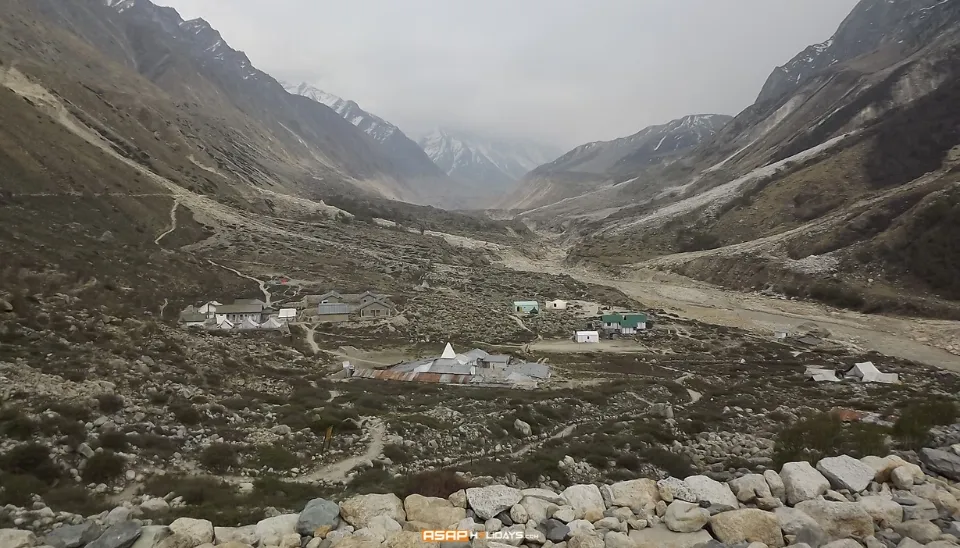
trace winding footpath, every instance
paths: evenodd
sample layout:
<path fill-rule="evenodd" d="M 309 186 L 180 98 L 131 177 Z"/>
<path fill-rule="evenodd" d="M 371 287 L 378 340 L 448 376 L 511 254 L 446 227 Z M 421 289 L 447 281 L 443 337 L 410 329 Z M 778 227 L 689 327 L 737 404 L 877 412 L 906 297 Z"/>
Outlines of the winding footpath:
<path fill-rule="evenodd" d="M 170 214 L 171 224 L 170 228 L 158 236 L 155 240 L 155 244 L 160 246 L 160 241 L 165 237 L 177 229 L 177 217 L 176 213 L 180 203 L 179 197 L 174 197 L 173 204 L 171 208 Z"/>
<path fill-rule="evenodd" d="M 229 271 L 241 277 L 257 282 L 261 291 L 265 298 L 265 307 L 271 307 L 272 296 L 266 286 L 266 282 L 252 276 L 244 274 L 235 269 L 219 264 L 212 260 L 207 259 L 208 262 L 213 265 Z"/>

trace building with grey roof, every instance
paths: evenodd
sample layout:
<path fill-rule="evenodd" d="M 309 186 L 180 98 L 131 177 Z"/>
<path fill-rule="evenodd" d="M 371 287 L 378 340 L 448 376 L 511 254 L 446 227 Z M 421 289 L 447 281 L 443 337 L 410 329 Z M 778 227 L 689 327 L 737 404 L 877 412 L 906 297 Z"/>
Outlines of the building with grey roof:
<path fill-rule="evenodd" d="M 448 342 L 442 356 L 406 362 L 375 372 L 371 370 L 356 369 L 352 376 L 359 378 L 376 378 L 390 380 L 455 384 L 465 384 L 477 386 L 508 386 L 516 388 L 534 388 L 551 377 L 551 368 L 545 364 L 521 362 L 514 363 L 511 356 L 502 354 L 492 355 L 481 349 L 475 349 L 462 353 L 455 353 Z"/>

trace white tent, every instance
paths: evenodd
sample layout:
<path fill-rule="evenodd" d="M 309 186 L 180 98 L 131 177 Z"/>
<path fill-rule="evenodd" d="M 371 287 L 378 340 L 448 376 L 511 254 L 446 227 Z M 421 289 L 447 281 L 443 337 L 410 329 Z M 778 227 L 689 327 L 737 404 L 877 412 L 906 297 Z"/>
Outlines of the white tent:
<path fill-rule="evenodd" d="M 552 310 L 563 310 L 567 309 L 568 305 L 567 301 L 556 299 L 558 300 L 548 301 L 546 304 L 546 308 Z"/>
<path fill-rule="evenodd" d="M 258 327 L 265 329 L 278 329 L 282 328 L 284 324 L 280 322 L 277 318 L 272 317 Z"/>
<path fill-rule="evenodd" d="M 836 375 L 835 371 L 830 369 L 817 368 L 813 367 L 808 367 L 804 374 L 806 378 L 819 382 L 840 382 L 840 379 Z"/>
<path fill-rule="evenodd" d="M 452 359 L 456 358 L 457 354 L 453 349 L 450 343 L 447 343 L 443 352 L 440 359 Z"/>
<path fill-rule="evenodd" d="M 292 321 L 296 319 L 297 312 L 295 308 L 280 308 L 278 315 L 278 320 L 283 322 Z"/>
<path fill-rule="evenodd" d="M 216 329 L 226 330 L 230 330 L 235 328 L 234 324 L 224 316 L 217 316 Z"/>
<path fill-rule="evenodd" d="M 857 379 L 865 383 L 875 383 L 896 384 L 900 382 L 897 373 L 883 373 L 878 370 L 872 362 L 858 363 L 849 371 L 844 375 L 848 378 Z"/>
<path fill-rule="evenodd" d="M 599 343 L 599 331 L 576 331 L 575 333 L 576 343 Z"/>
<path fill-rule="evenodd" d="M 246 317 L 243 321 L 239 327 L 242 329 L 256 329 L 260 328 L 260 325 L 249 317 Z"/>

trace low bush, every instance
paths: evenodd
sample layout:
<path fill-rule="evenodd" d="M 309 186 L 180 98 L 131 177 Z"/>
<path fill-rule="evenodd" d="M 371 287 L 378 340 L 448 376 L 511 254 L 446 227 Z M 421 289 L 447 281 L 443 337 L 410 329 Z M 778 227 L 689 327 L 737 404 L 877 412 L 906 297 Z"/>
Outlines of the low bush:
<path fill-rule="evenodd" d="M 395 463 L 407 463 L 412 461 L 413 457 L 407 449 L 399 445 L 393 444 L 384 446 L 383 454 L 388 458 Z"/>
<path fill-rule="evenodd" d="M 49 449 L 43 445 L 31 442 L 19 445 L 8 451 L 0 456 L 0 472 L 17 475 L 30 475 L 47 484 L 53 484 L 63 476 L 60 469 L 53 461 L 50 456 Z"/>
<path fill-rule="evenodd" d="M 133 445 L 141 449 L 143 453 L 166 459 L 171 457 L 180 449 L 179 442 L 175 439 L 160 435 L 148 433 L 130 435 L 130 439 Z"/>
<path fill-rule="evenodd" d="M 31 505 L 33 501 L 32 498 L 34 494 L 42 495 L 49 487 L 45 482 L 32 475 L 0 473 L 0 507 L 10 504 L 23 507 Z"/>
<path fill-rule="evenodd" d="M 253 459 L 256 467 L 261 468 L 271 468 L 275 470 L 287 470 L 300 466 L 300 460 L 297 455 L 282 446 L 272 445 L 259 445 Z"/>
<path fill-rule="evenodd" d="M 194 425 L 199 424 L 202 419 L 201 413 L 194 407 L 191 405 L 188 404 L 184 405 L 173 406 L 171 410 L 173 413 L 176 420 L 184 425 Z"/>
<path fill-rule="evenodd" d="M 957 419 L 958 412 L 957 405 L 951 401 L 939 400 L 924 402 L 909 403 L 895 422 L 892 431 L 892 437 L 900 444 L 909 449 L 918 450 L 927 444 L 930 440 L 930 430 L 935 426 L 953 424 Z"/>
<path fill-rule="evenodd" d="M 125 433 L 117 431 L 111 431 L 100 434 L 99 441 L 99 445 L 105 449 L 122 452 L 127 450 L 129 446 L 129 442 Z"/>
<path fill-rule="evenodd" d="M 225 473 L 231 468 L 237 465 L 237 453 L 233 446 L 225 443 L 214 443 L 202 451 L 199 458 L 200 463 L 209 470 L 216 473 Z"/>
<path fill-rule="evenodd" d="M 434 497 L 445 498 L 462 489 L 466 489 L 473 486 L 453 470 L 434 470 L 422 472 L 409 478 L 403 495 L 418 494 L 427 497 Z"/>
<path fill-rule="evenodd" d="M 787 462 L 804 460 L 814 463 L 825 457 L 836 456 L 844 454 L 857 458 L 869 455 L 886 454 L 886 437 L 889 430 L 879 425 L 864 423 L 845 424 L 836 415 L 829 413 L 821 413 L 803 419 L 780 431 L 775 441 L 774 461 L 778 467 Z"/>
<path fill-rule="evenodd" d="M 34 420 L 22 414 L 18 415 L 0 423 L 0 436 L 4 436 L 15 440 L 26 441 L 30 440 L 39 430 L 39 424 Z"/>
<path fill-rule="evenodd" d="M 96 454 L 87 460 L 82 472 L 81 476 L 86 483 L 106 484 L 111 482 L 120 477 L 124 472 L 126 465 L 126 460 L 112 451 L 107 450 Z"/>
<path fill-rule="evenodd" d="M 105 413 L 115 413 L 121 411 L 124 406 L 124 399 L 120 396 L 116 394 L 105 393 L 97 396 L 98 406 L 101 411 Z"/>

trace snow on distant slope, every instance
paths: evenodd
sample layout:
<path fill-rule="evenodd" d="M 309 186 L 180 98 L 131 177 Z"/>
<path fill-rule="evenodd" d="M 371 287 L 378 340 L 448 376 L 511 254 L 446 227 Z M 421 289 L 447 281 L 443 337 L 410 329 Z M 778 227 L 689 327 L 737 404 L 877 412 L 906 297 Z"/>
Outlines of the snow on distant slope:
<path fill-rule="evenodd" d="M 280 82 L 289 93 L 303 96 L 330 107 L 342 117 L 378 141 L 384 142 L 391 138 L 399 130 L 396 126 L 360 108 L 358 104 L 353 101 L 347 100 L 321 90 L 307 83 L 292 84 Z"/>
<path fill-rule="evenodd" d="M 465 132 L 439 128 L 420 139 L 418 143 L 432 160 L 445 172 L 457 179 L 473 183 L 495 185 L 501 189 L 511 186 L 524 175 L 538 166 L 557 157 L 561 151 L 554 147 L 537 143 L 489 138 Z"/>

